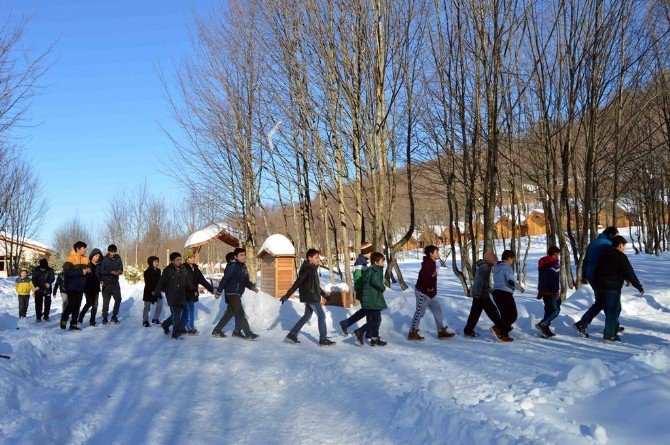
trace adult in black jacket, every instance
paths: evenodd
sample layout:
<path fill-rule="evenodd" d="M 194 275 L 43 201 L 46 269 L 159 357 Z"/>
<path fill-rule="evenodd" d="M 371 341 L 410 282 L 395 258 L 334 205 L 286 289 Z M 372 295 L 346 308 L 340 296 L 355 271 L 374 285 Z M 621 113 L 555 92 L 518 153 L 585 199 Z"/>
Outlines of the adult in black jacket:
<path fill-rule="evenodd" d="M 51 288 L 55 278 L 55 274 L 53 269 L 49 267 L 46 257 L 39 260 L 39 266 L 34 268 L 32 272 L 32 282 L 35 288 L 34 296 L 35 300 L 36 321 L 40 322 L 42 318 L 46 321 L 49 321 L 49 317 L 51 302 Z"/>
<path fill-rule="evenodd" d="M 98 272 L 99 277 L 102 284 L 102 295 L 103 299 L 102 314 L 102 323 L 107 325 L 108 321 L 109 305 L 112 298 L 114 299 L 114 303 L 111 321 L 116 324 L 119 324 L 118 316 L 122 299 L 119 282 L 119 278 L 123 273 L 123 264 L 116 245 L 112 244 L 108 246 L 107 253 L 101 262 Z"/>
<path fill-rule="evenodd" d="M 604 336 L 605 340 L 616 341 L 620 341 L 620 337 L 617 334 L 618 321 L 621 310 L 621 290 L 625 280 L 635 287 L 642 295 L 644 291 L 624 251 L 626 243 L 626 239 L 621 236 L 615 236 L 612 240 L 612 248 L 602 254 L 597 265 L 594 279 L 598 289 L 600 290 L 604 299 L 606 319 L 605 325 Z"/>
<path fill-rule="evenodd" d="M 321 288 L 318 273 L 318 268 L 321 263 L 320 258 L 320 252 L 315 249 L 309 249 L 306 254 L 306 258 L 300 268 L 298 273 L 298 277 L 286 294 L 280 299 L 282 304 L 297 290 L 299 290 L 299 298 L 301 302 L 305 303 L 305 310 L 304 314 L 287 335 L 286 339 L 293 343 L 300 343 L 297 337 L 297 335 L 305 324 L 309 321 L 313 313 L 316 313 L 318 319 L 319 341 L 319 346 L 330 346 L 336 344 L 327 337 L 325 314 L 321 305 L 321 297 L 327 297 Z"/>
<path fill-rule="evenodd" d="M 242 248 L 236 248 L 234 251 L 235 260 L 227 265 L 224 275 L 215 293 L 215 297 L 218 299 L 223 290 L 225 293 L 225 298 L 228 306 L 222 317 L 216 325 L 212 332 L 213 336 L 222 338 L 226 336 L 223 329 L 230 320 L 234 317 L 236 326 L 239 326 L 247 339 L 254 339 L 259 337 L 251 331 L 241 301 L 242 295 L 247 288 L 258 293 L 258 288 L 250 281 L 248 271 L 245 263 L 246 259 L 246 251 Z"/>
<path fill-rule="evenodd" d="M 89 258 L 91 273 L 86 276 L 87 280 L 86 284 L 85 293 L 86 302 L 79 315 L 79 324 L 83 323 L 84 318 L 89 308 L 91 309 L 91 315 L 89 324 L 92 328 L 97 326 L 95 321 L 98 305 L 99 296 L 101 287 L 101 283 L 97 271 L 100 266 L 100 263 L 102 259 L 102 253 L 100 249 L 94 248 L 90 253 Z"/>
<path fill-rule="evenodd" d="M 197 334 L 197 330 L 194 325 L 195 305 L 199 298 L 198 286 L 201 285 L 212 294 L 214 291 L 213 286 L 207 281 L 196 263 L 195 255 L 191 252 L 188 252 L 184 257 L 186 258 L 186 262 L 183 267 L 185 268 L 189 275 L 192 285 L 197 290 L 187 297 L 187 303 L 184 311 L 182 315 L 182 326 L 185 332 L 193 335 Z"/>
<path fill-rule="evenodd" d="M 172 338 L 179 338 L 181 331 L 181 317 L 187 296 L 194 291 L 188 273 L 183 267 L 181 253 L 174 252 L 169 255 L 171 263 L 164 269 L 160 278 L 156 286 L 155 295 L 159 296 L 161 292 L 165 292 L 167 302 L 171 311 L 171 316 L 162 323 L 162 326 L 166 335 L 170 333 L 169 326 L 174 325 L 172 333 Z"/>
<path fill-rule="evenodd" d="M 163 301 L 162 295 L 156 296 L 154 293 L 161 276 L 161 271 L 159 267 L 159 258 L 155 256 L 150 256 L 147 260 L 148 267 L 143 273 L 144 281 L 143 302 L 144 300 L 143 320 L 143 324 L 146 328 L 150 326 L 148 318 L 150 310 L 152 304 L 155 304 L 154 315 L 152 321 L 155 324 L 160 324 L 160 315 L 162 311 Z"/>

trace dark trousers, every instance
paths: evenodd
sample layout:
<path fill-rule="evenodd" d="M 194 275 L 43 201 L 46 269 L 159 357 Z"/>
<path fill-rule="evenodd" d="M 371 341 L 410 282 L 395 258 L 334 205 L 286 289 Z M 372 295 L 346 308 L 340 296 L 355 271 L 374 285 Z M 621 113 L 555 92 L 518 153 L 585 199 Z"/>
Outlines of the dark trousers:
<path fill-rule="evenodd" d="M 605 323 L 604 338 L 609 339 L 613 337 L 617 334 L 617 329 L 619 325 L 619 318 L 621 310 L 621 291 L 613 290 L 603 290 L 601 291 L 604 302 L 606 319 Z"/>
<path fill-rule="evenodd" d="M 377 310 L 369 309 L 367 312 L 367 320 L 365 324 L 360 328 L 361 332 L 365 332 L 368 338 L 379 338 L 379 328 L 381 324 L 382 318 L 381 314 L 381 310 Z"/>
<path fill-rule="evenodd" d="M 67 321 L 71 315 L 70 325 L 77 325 L 79 313 L 83 296 L 83 292 L 77 291 L 68 291 L 68 305 L 65 312 L 61 315 L 61 321 Z"/>
<path fill-rule="evenodd" d="M 121 302 L 121 295 L 120 286 L 118 282 L 109 282 L 104 285 L 102 289 L 102 295 L 103 301 L 102 314 L 103 318 L 107 318 L 108 316 L 110 300 L 113 296 L 114 304 L 112 314 L 114 316 L 118 316 Z"/>
<path fill-rule="evenodd" d="M 579 323 L 585 327 L 587 327 L 592 321 L 601 311 L 605 309 L 605 301 L 602 295 L 601 291 L 594 289 L 595 300 L 593 304 L 582 317 Z"/>
<path fill-rule="evenodd" d="M 544 318 L 540 322 L 540 324 L 546 327 L 549 327 L 552 321 L 557 318 L 560 313 L 561 300 L 559 295 L 545 295 L 541 298 L 543 298 L 544 306 Z"/>
<path fill-rule="evenodd" d="M 351 326 L 359 321 L 364 318 L 367 317 L 369 310 L 360 308 L 362 309 L 358 310 L 348 318 L 345 321 L 347 327 Z M 369 322 L 369 319 L 365 321 Z"/>
<path fill-rule="evenodd" d="M 34 295 L 35 299 L 35 305 L 36 317 L 39 321 L 43 316 L 48 317 L 50 313 L 51 301 L 51 294 L 49 290 L 45 291 L 37 290 Z"/>
<path fill-rule="evenodd" d="M 483 310 L 489 318 L 494 324 L 496 326 L 500 328 L 500 317 L 497 309 L 491 300 L 489 296 L 485 296 L 481 297 L 477 297 L 473 298 L 471 309 L 464 331 L 466 333 L 472 333 L 481 315 Z"/>
<path fill-rule="evenodd" d="M 26 317 L 27 311 L 28 308 L 30 295 L 18 295 L 19 305 L 19 317 Z"/>
<path fill-rule="evenodd" d="M 182 329 L 181 323 L 182 315 L 184 309 L 184 305 L 180 304 L 170 305 L 171 315 L 167 319 L 163 321 L 162 326 L 168 328 L 173 325 L 172 336 L 176 338 L 179 336 Z"/>
<path fill-rule="evenodd" d="M 498 327 L 502 335 L 508 335 L 512 328 L 512 324 L 517 320 L 517 310 L 513 294 L 514 293 L 497 290 L 493 291 L 493 298 L 500 315 L 500 323 Z"/>
<path fill-rule="evenodd" d="M 214 331 L 222 332 L 223 329 L 230 320 L 234 317 L 236 326 L 239 326 L 247 337 L 251 334 L 250 328 L 241 302 L 241 295 L 237 294 L 227 294 L 226 297 L 228 304 L 226 311 L 218 322 L 214 329 Z"/>
<path fill-rule="evenodd" d="M 79 317 L 82 322 L 88 310 L 91 309 L 91 317 L 90 320 L 94 323 L 97 312 L 99 291 L 86 291 L 85 294 L 86 302 L 80 313 Z"/>

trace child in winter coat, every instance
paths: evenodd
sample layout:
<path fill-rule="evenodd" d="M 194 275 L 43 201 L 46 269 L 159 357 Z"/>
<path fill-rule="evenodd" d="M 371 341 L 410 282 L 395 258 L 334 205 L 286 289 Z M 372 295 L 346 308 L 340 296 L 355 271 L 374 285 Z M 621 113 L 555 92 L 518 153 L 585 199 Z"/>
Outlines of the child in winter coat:
<path fill-rule="evenodd" d="M 160 324 L 160 316 L 162 311 L 163 301 L 162 295 L 157 296 L 153 294 L 156 290 L 156 286 L 161 276 L 161 271 L 159 267 L 159 258 L 156 256 L 150 256 L 147 260 L 148 268 L 143 272 L 144 282 L 145 284 L 143 294 L 144 307 L 143 312 L 143 327 L 150 327 L 148 318 L 150 310 L 152 304 L 155 304 L 154 315 L 152 319 L 152 324 Z"/>
<path fill-rule="evenodd" d="M 41 322 L 41 320 L 47 321 L 51 320 L 49 316 L 51 307 L 51 287 L 55 279 L 55 275 L 53 269 L 49 267 L 48 261 L 45 257 L 39 260 L 39 265 L 33 268 L 32 275 L 32 282 L 35 288 L 34 297 L 35 302 L 36 322 Z"/>
<path fill-rule="evenodd" d="M 20 271 L 20 276 L 16 278 L 16 291 L 18 295 L 19 305 L 19 318 L 26 318 L 29 303 L 30 295 L 35 289 L 35 288 L 31 280 L 28 276 L 28 271 L 24 269 Z"/>
<path fill-rule="evenodd" d="M 93 327 L 97 327 L 96 317 L 101 286 L 100 280 L 97 273 L 98 268 L 102 259 L 102 254 L 101 249 L 93 248 L 89 256 L 89 265 L 92 272 L 86 275 L 86 283 L 84 295 L 86 300 L 86 303 L 79 313 L 78 322 L 80 326 L 83 322 L 87 312 L 90 308 L 91 312 L 89 326 Z"/>
<path fill-rule="evenodd" d="M 549 327 L 552 321 L 559 315 L 561 303 L 560 294 L 560 265 L 559 261 L 560 255 L 560 249 L 556 246 L 552 246 L 548 248 L 547 256 L 541 258 L 538 263 L 539 278 L 538 281 L 538 294 L 537 299 L 542 299 L 544 303 L 544 318 L 534 326 L 542 333 L 543 338 L 553 337 L 555 334 Z"/>
<path fill-rule="evenodd" d="M 439 259 L 439 249 L 433 245 L 425 246 L 424 252 L 424 256 L 422 264 L 415 287 L 416 307 L 415 313 L 413 317 L 410 331 L 408 335 L 408 340 L 422 340 L 425 338 L 419 334 L 419 327 L 421 320 L 425 314 L 426 309 L 430 309 L 433 315 L 437 329 L 437 339 L 444 339 L 455 336 L 453 332 L 448 332 L 443 322 L 441 307 L 436 297 L 437 291 L 437 270 L 436 263 Z"/>
<path fill-rule="evenodd" d="M 363 274 L 362 278 L 363 282 L 363 297 L 362 304 L 363 308 L 367 310 L 367 321 L 365 325 L 353 332 L 355 336 L 358 344 L 362 346 L 364 335 L 371 339 L 370 346 L 384 346 L 388 343 L 380 339 L 379 330 L 381 322 L 381 310 L 386 309 L 387 307 L 383 294 L 386 288 L 383 283 L 383 269 L 385 261 L 384 255 L 378 252 L 374 252 L 371 256 L 372 266 L 367 269 Z"/>
<path fill-rule="evenodd" d="M 372 243 L 366 242 L 361 245 L 361 250 L 359 255 L 354 264 L 353 278 L 354 288 L 356 294 L 356 298 L 360 301 L 362 300 L 362 292 L 359 292 L 361 279 L 363 273 L 368 267 L 369 259 L 373 252 Z M 339 322 L 339 324 L 344 335 L 347 336 L 349 327 L 367 316 L 367 311 L 361 307 L 360 309 L 347 319 Z"/>
<path fill-rule="evenodd" d="M 516 281 L 512 265 L 516 254 L 510 250 L 505 250 L 502 255 L 502 260 L 495 264 L 493 275 L 494 280 L 493 293 L 493 298 L 500 315 L 500 323 L 495 326 L 491 329 L 496 338 L 502 342 L 510 342 L 513 340 L 508 336 L 512 329 L 512 324 L 517 320 L 517 310 L 513 294 L 516 289 L 523 293 L 525 289 Z"/>

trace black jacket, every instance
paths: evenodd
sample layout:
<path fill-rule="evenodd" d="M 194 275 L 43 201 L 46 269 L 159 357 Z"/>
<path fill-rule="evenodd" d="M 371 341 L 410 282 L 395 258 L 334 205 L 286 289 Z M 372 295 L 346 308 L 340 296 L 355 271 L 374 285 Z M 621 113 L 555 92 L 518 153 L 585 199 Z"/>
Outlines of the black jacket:
<path fill-rule="evenodd" d="M 308 260 L 305 259 L 299 270 L 297 279 L 286 293 L 289 296 L 293 294 L 296 290 L 299 290 L 299 297 L 301 302 L 306 303 L 321 303 L 321 298 L 326 296 L 321 288 L 318 273 L 318 266 L 310 264 Z"/>
<path fill-rule="evenodd" d="M 189 264 L 187 263 L 182 266 L 185 268 L 189 275 L 192 285 L 195 290 L 194 294 L 187 298 L 188 301 L 198 301 L 198 285 L 201 285 L 211 293 L 213 293 L 214 290 L 211 284 L 207 281 L 199 268 L 197 264 Z"/>
<path fill-rule="evenodd" d="M 234 261 L 227 265 L 223 277 L 218 286 L 217 293 L 219 294 L 223 291 L 227 294 L 235 294 L 242 295 L 246 288 L 253 289 L 254 285 L 250 280 L 246 264 Z"/>
<path fill-rule="evenodd" d="M 177 305 L 185 305 L 187 296 L 195 290 L 192 285 L 189 275 L 185 268 L 181 266 L 178 268 L 171 263 L 164 269 L 158 282 L 154 293 L 157 297 L 160 292 L 165 292 L 168 305 L 172 306 Z"/>
<path fill-rule="evenodd" d="M 622 252 L 616 248 L 612 247 L 606 252 L 602 254 L 597 265 L 594 279 L 596 284 L 595 288 L 601 290 L 621 290 L 623 286 L 624 280 L 629 281 L 638 291 L 643 292 L 643 289 L 625 253 Z"/>
<path fill-rule="evenodd" d="M 123 264 L 120 255 L 116 254 L 114 258 L 111 258 L 109 254 L 108 254 L 103 257 L 97 272 L 99 278 L 101 282 L 108 283 L 119 283 L 119 275 L 112 274 L 111 272 L 117 270 L 123 271 Z"/>
<path fill-rule="evenodd" d="M 32 272 L 32 282 L 36 290 L 40 292 L 42 295 L 51 293 L 51 288 L 47 288 L 45 284 L 53 285 L 55 278 L 55 274 L 53 269 L 49 267 L 42 269 L 37 265 Z"/>
<path fill-rule="evenodd" d="M 151 264 L 143 273 L 145 286 L 144 287 L 143 297 L 143 301 L 147 301 L 153 303 L 157 302 L 157 298 L 154 292 L 159 281 L 161 277 L 161 271 L 159 268 L 155 268 Z"/>
<path fill-rule="evenodd" d="M 57 277 L 55 283 L 53 287 L 52 295 L 55 297 L 58 290 L 60 289 L 61 294 L 63 294 L 67 295 L 67 292 L 65 286 L 65 282 L 63 272 L 62 272 L 57 275 Z"/>
<path fill-rule="evenodd" d="M 89 256 L 89 266 L 92 272 L 86 275 L 86 286 L 85 293 L 96 293 L 100 292 L 100 280 L 98 274 L 98 270 L 100 266 L 100 262 L 102 259 L 102 252 L 97 248 L 92 250 Z M 100 259 L 98 264 L 93 264 L 92 259 L 96 254 L 100 254 Z"/>

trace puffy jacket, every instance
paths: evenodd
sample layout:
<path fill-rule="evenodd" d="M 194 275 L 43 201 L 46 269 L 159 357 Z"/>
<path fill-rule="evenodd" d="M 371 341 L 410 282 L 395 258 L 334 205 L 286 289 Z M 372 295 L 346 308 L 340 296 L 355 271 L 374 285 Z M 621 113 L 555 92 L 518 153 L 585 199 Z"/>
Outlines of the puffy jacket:
<path fill-rule="evenodd" d="M 91 252 L 89 256 L 89 264 L 92 272 L 86 275 L 86 292 L 91 293 L 96 293 L 100 291 L 100 284 L 99 274 L 98 270 L 100 266 L 100 260 L 102 260 L 102 253 L 100 249 L 95 248 Z M 92 261 L 93 257 L 99 253 L 100 257 L 99 261 L 96 265 Z"/>
<path fill-rule="evenodd" d="M 189 275 L 192 285 L 195 290 L 195 292 L 186 299 L 189 301 L 198 301 L 198 285 L 201 285 L 211 293 L 215 292 L 212 285 L 207 281 L 199 268 L 197 264 L 189 264 L 187 263 L 182 266 L 185 268 Z"/>
<path fill-rule="evenodd" d="M 16 291 L 18 295 L 30 295 L 35 289 L 30 277 L 26 276 L 28 277 L 23 278 L 19 277 L 16 278 Z"/>
<path fill-rule="evenodd" d="M 516 278 L 512 266 L 503 261 L 498 261 L 493 270 L 493 290 L 495 290 L 512 293 L 516 290 L 521 291 L 522 289 L 516 280 Z"/>
<path fill-rule="evenodd" d="M 475 298 L 488 297 L 491 290 L 491 273 L 492 269 L 491 265 L 484 260 L 481 259 L 477 261 L 474 282 L 470 291 L 470 297 Z"/>
<path fill-rule="evenodd" d="M 601 256 L 594 277 L 596 288 L 600 290 L 621 290 L 623 286 L 624 280 L 629 281 L 638 291 L 643 292 L 643 288 L 636 275 L 625 253 L 622 252 L 616 248 L 612 247 Z"/>
<path fill-rule="evenodd" d="M 49 294 L 51 291 L 51 287 L 55 280 L 55 273 L 53 269 L 49 267 L 42 269 L 37 265 L 32 272 L 32 282 L 35 288 L 43 294 Z M 45 286 L 49 283 L 49 287 Z"/>
<path fill-rule="evenodd" d="M 383 283 L 383 267 L 379 265 L 373 265 L 364 272 L 362 277 L 363 283 L 363 298 L 361 305 L 363 309 L 380 310 L 386 309 L 387 307 L 383 294 L 386 288 Z"/>
<path fill-rule="evenodd" d="M 590 284 L 594 285 L 594 281 L 595 274 L 601 255 L 608 251 L 612 246 L 611 240 L 605 233 L 601 233 L 597 238 L 597 239 L 589 243 L 582 266 L 582 276 L 586 278 Z"/>
<path fill-rule="evenodd" d="M 116 254 L 113 258 L 108 254 L 103 257 L 103 258 L 98 269 L 98 276 L 101 282 L 108 283 L 118 283 L 119 279 L 119 275 L 112 274 L 111 272 L 114 271 L 119 270 L 123 273 L 123 264 L 120 255 Z"/>
<path fill-rule="evenodd" d="M 216 293 L 220 295 L 223 291 L 226 294 L 235 294 L 242 295 L 246 289 L 253 289 L 254 285 L 250 280 L 248 270 L 246 264 L 237 261 L 233 261 L 226 266 L 224 275 L 218 286 Z"/>
<path fill-rule="evenodd" d="M 186 299 L 188 295 L 194 291 L 188 273 L 183 266 L 177 267 L 171 263 L 164 269 L 160 278 L 156 286 L 154 293 L 157 297 L 160 292 L 165 292 L 168 305 L 172 306 L 177 305 L 182 305 L 186 304 Z"/>
<path fill-rule="evenodd" d="M 539 276 L 538 279 L 538 292 L 543 295 L 557 295 L 560 290 L 560 264 L 558 259 L 553 256 L 544 256 L 539 260 L 538 265 Z"/>
<path fill-rule="evenodd" d="M 148 258 L 147 262 L 149 267 L 143 272 L 144 282 L 143 301 L 147 301 L 153 303 L 157 302 L 157 297 L 154 293 L 157 284 L 160 279 L 161 275 L 161 269 L 153 267 L 153 262 L 159 258 L 153 256 Z"/>
<path fill-rule="evenodd" d="M 79 255 L 73 250 L 68 256 L 65 263 L 63 265 L 63 271 L 65 286 L 70 292 L 84 292 L 86 288 L 86 277 L 83 272 L 83 269 L 89 268 L 89 262 L 88 257 Z"/>
<path fill-rule="evenodd" d="M 321 303 L 321 298 L 326 296 L 324 292 L 321 288 L 318 273 L 318 266 L 311 264 L 308 260 L 304 260 L 299 270 L 297 278 L 285 295 L 292 295 L 297 289 L 299 292 L 299 298 L 302 303 Z"/>
<path fill-rule="evenodd" d="M 432 298 L 437 294 L 437 267 L 435 262 L 429 256 L 424 256 L 421 268 L 419 272 L 415 289 L 424 294 Z"/>

